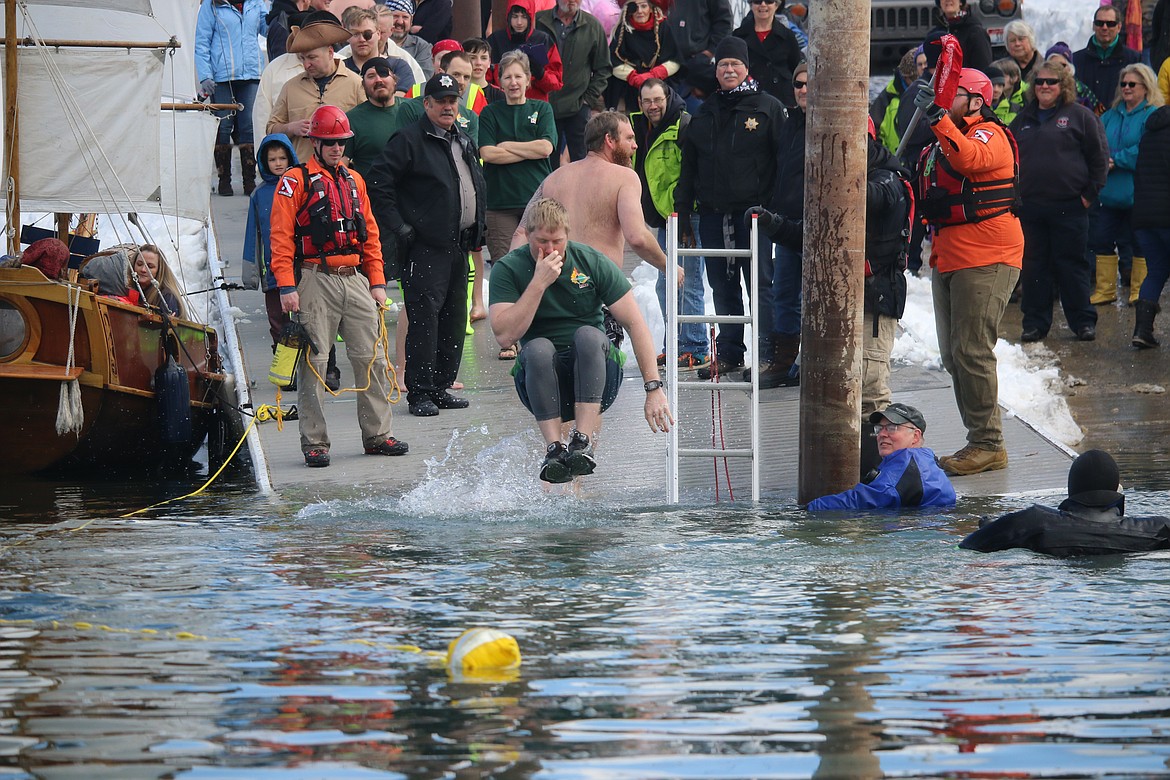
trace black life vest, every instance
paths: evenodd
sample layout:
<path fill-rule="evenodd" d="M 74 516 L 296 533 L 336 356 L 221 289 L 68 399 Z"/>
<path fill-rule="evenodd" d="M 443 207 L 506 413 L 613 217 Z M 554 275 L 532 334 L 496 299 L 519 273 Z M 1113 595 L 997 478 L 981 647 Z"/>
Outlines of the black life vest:
<path fill-rule="evenodd" d="M 367 239 L 367 231 L 356 182 L 344 166 L 337 166 L 337 180 L 322 173 L 310 173 L 306 164 L 297 166 L 301 171 L 308 196 L 296 214 L 295 227 L 295 260 L 302 261 L 307 258 L 317 258 L 320 263 L 327 264 L 327 256 L 359 254 L 361 244 Z"/>
<path fill-rule="evenodd" d="M 920 171 L 918 199 L 922 217 L 933 227 L 939 229 L 953 225 L 976 223 L 1009 213 L 1014 213 L 1018 205 L 1019 154 L 1014 136 L 1002 123 L 987 118 L 988 123 L 995 124 L 1005 134 L 1013 154 L 1013 175 L 1009 178 L 976 182 L 958 173 L 941 152 L 938 142 L 927 147 L 921 154 L 918 167 Z"/>
<path fill-rule="evenodd" d="M 872 335 L 876 338 L 879 332 L 879 314 L 900 320 L 905 310 L 907 284 L 904 273 L 908 261 L 910 241 L 915 215 L 915 195 L 911 183 L 897 171 L 883 168 L 893 175 L 901 185 L 905 198 L 901 207 L 894 208 L 884 219 L 866 219 L 865 297 L 866 309 L 872 313 Z"/>

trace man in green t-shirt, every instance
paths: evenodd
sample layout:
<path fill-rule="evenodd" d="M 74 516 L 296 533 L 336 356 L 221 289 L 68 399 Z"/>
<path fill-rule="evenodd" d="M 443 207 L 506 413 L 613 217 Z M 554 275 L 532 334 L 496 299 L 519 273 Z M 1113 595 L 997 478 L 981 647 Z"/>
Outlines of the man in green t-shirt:
<path fill-rule="evenodd" d="M 593 438 L 600 426 L 600 415 L 614 402 L 621 384 L 624 355 L 611 345 L 602 326 L 604 305 L 629 334 L 646 389 L 644 415 L 652 431 L 668 432 L 673 419 L 658 371 L 652 339 L 629 284 L 616 265 L 603 254 L 586 245 L 568 241 L 569 226 L 564 205 L 546 197 L 530 205 L 525 225 L 528 243 L 497 260 L 493 267 L 489 309 L 494 336 L 502 347 L 520 342 L 521 350 L 513 375 L 520 400 L 535 416 L 547 447 L 539 478 L 549 483 L 563 483 L 594 471 Z M 562 421 L 576 421 L 566 444 L 561 439 Z"/>
<path fill-rule="evenodd" d="M 364 63 L 361 74 L 367 100 L 347 112 L 354 135 L 346 142 L 345 155 L 351 162 L 351 168 L 366 178 L 370 168 L 380 155 L 390 137 L 397 128 L 396 116 L 399 106 L 396 96 L 397 80 L 388 60 L 382 57 L 374 57 Z"/>

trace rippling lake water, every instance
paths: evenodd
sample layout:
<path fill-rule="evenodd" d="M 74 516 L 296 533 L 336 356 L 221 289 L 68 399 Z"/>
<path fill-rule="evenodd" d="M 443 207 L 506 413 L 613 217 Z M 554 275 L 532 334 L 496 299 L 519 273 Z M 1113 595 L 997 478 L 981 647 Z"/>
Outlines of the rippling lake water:
<path fill-rule="evenodd" d="M 436 475 L 406 496 L 278 503 L 241 492 L 182 502 L 135 519 L 114 518 L 181 488 L 21 486 L 43 502 L 39 510 L 3 492 L 0 582 L 0 778 L 280 778 L 635 778 L 1170 777 L 1170 598 L 1165 553 L 1066 563 L 1023 552 L 984 556 L 955 549 L 978 517 L 1030 504 L 1025 498 L 963 503 L 957 512 L 820 518 L 777 508 L 647 506 L 615 485 L 580 497 L 548 496 L 508 485 L 474 487 L 458 474 Z M 453 679 L 428 656 L 396 645 L 440 651 L 467 626 L 490 625 L 515 635 L 525 656 L 519 674 L 488 680 Z M 1127 499 L 1130 514 L 1168 512 L 1166 493 L 1140 493 Z"/>

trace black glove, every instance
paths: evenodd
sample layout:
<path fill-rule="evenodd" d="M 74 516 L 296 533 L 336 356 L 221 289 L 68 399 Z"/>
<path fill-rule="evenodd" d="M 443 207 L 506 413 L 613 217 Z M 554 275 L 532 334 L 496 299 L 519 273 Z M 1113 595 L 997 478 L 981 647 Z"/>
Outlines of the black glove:
<path fill-rule="evenodd" d="M 945 113 L 946 115 L 946 110 L 938 106 L 934 103 L 935 97 L 935 93 L 932 87 L 928 85 L 923 85 L 915 96 L 913 101 L 915 106 L 922 110 L 924 116 L 931 125 L 940 120 Z"/>
<path fill-rule="evenodd" d="M 680 246 L 684 248 L 694 248 L 698 246 L 692 227 L 691 216 L 689 213 L 680 213 L 677 215 L 678 223 L 678 235 Z"/>
<path fill-rule="evenodd" d="M 753 216 L 758 216 L 759 228 L 768 236 L 774 239 L 776 234 L 784 220 L 784 218 L 760 206 L 753 206 L 746 211 L 744 221 L 746 226 L 750 229 Z"/>
<path fill-rule="evenodd" d="M 409 249 L 415 238 L 416 233 L 413 227 L 408 224 L 404 223 L 393 231 L 397 239 L 398 247 L 398 255 L 400 262 L 405 263 Z"/>

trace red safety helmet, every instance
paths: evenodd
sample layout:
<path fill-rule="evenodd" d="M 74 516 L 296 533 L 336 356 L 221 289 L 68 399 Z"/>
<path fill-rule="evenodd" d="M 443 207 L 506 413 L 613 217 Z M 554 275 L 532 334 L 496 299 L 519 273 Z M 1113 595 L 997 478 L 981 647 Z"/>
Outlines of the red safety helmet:
<path fill-rule="evenodd" d="M 344 112 L 336 106 L 325 105 L 318 108 L 313 114 L 310 120 L 309 138 L 325 140 L 347 139 L 354 136 L 348 118 Z"/>
<path fill-rule="evenodd" d="M 868 122 L 867 130 L 869 137 L 875 140 L 877 139 L 877 133 L 875 124 L 873 120 L 872 116 L 867 116 L 867 124 Z"/>
<path fill-rule="evenodd" d="M 990 79 L 982 71 L 971 68 L 962 68 L 960 75 L 958 85 L 969 93 L 981 96 L 985 105 L 991 106 L 993 89 Z"/>

